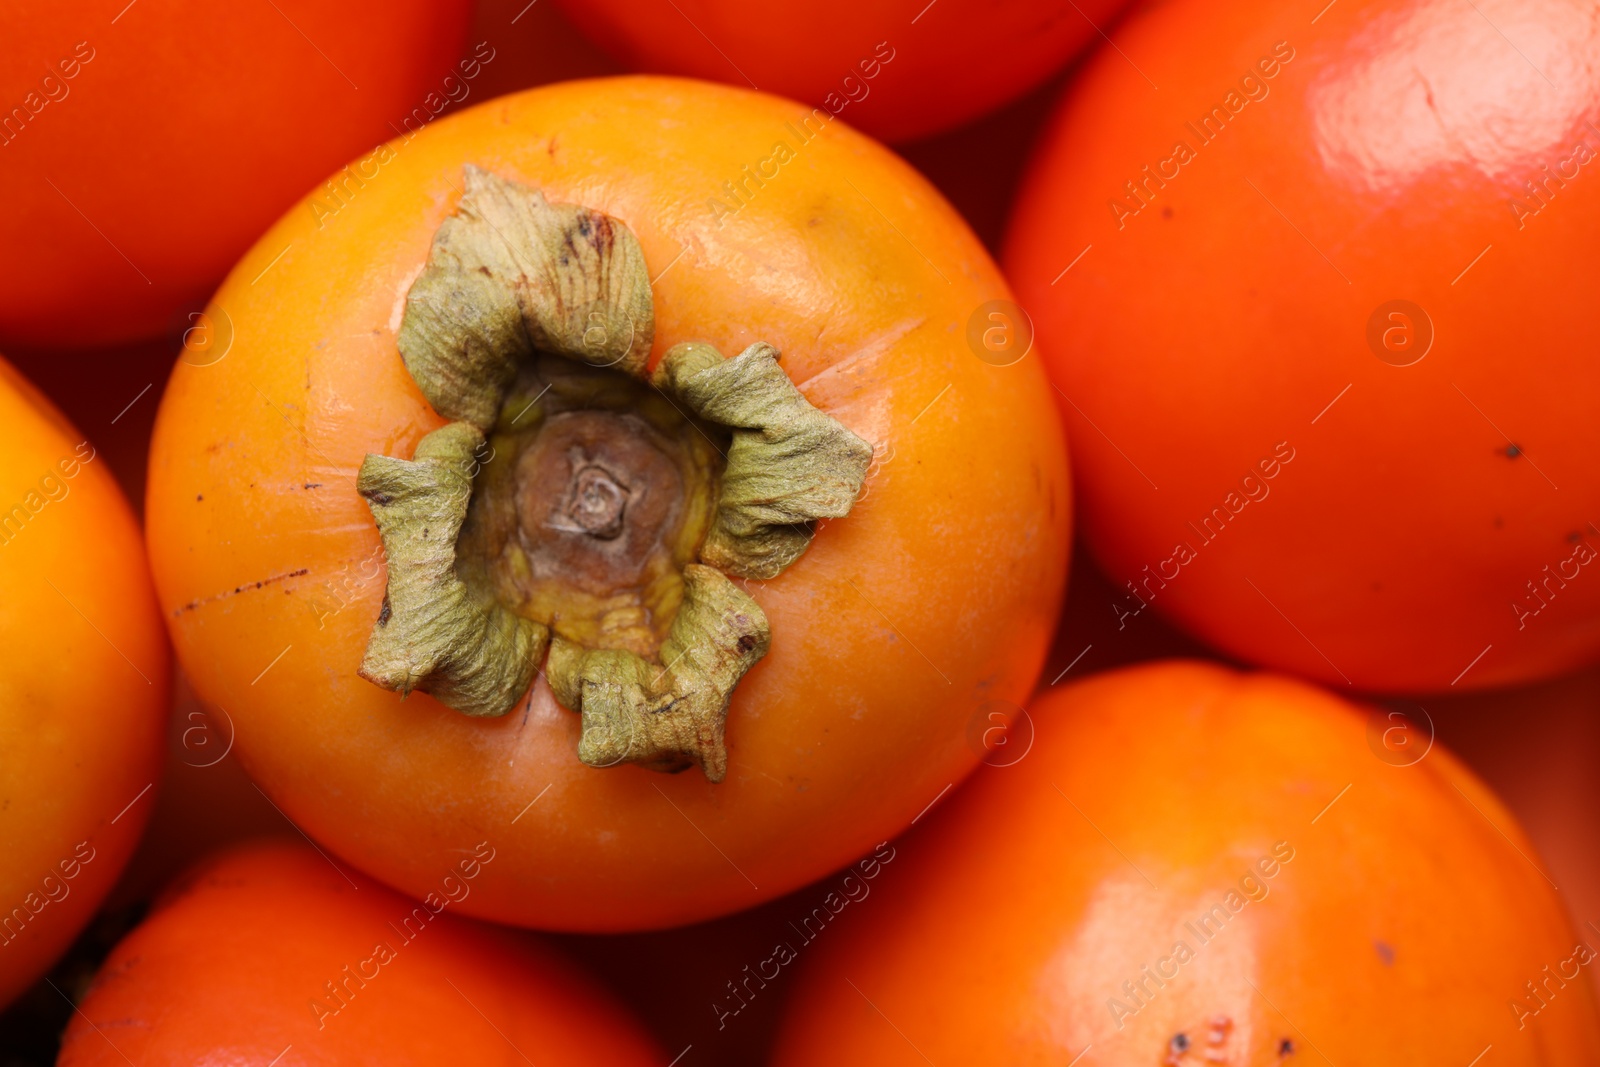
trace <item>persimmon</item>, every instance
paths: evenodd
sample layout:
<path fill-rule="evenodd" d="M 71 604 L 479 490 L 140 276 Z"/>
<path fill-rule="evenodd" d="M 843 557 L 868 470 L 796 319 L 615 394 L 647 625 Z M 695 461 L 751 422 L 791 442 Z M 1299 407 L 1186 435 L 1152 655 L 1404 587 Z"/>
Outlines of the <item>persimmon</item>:
<path fill-rule="evenodd" d="M 1014 209 L 1005 260 L 1021 301 L 1034 318 L 1073 443 L 1088 543 L 1122 590 L 1106 610 L 1133 624 L 1148 605 L 1232 656 L 1360 690 L 1419 693 L 1528 682 L 1578 668 L 1600 654 L 1600 582 L 1588 576 L 1600 542 L 1598 368 L 1587 356 L 1590 248 L 1600 229 L 1600 181 L 1593 178 L 1600 30 L 1586 12 L 1562 3 L 1501 0 L 1460 7 L 1428 0 L 1356 0 L 1317 11 L 1280 0 L 1227 4 L 1174 0 L 1145 7 L 1117 31 L 1118 48 L 1091 61 L 1051 122 Z"/>
<path fill-rule="evenodd" d="M 453 914 L 497 859 L 493 846 L 475 841 L 438 872 L 431 892 L 419 903 L 341 869 L 300 841 L 264 841 L 235 846 L 195 867 L 157 900 L 149 916 L 111 952 L 67 1030 L 58 1062 L 63 1067 L 134 1062 L 152 1066 L 220 1062 L 258 1067 L 279 1063 L 342 1065 L 357 1062 L 394 1064 L 505 1063 L 647 1065 L 665 1061 L 639 1025 L 590 979 L 528 935 L 492 930 Z"/>
<path fill-rule="evenodd" d="M 83 348 L 182 332 L 200 325 L 193 315 L 236 259 L 298 196 L 358 153 L 431 120 L 453 101 L 469 99 L 474 78 L 495 55 L 492 42 L 461 59 L 471 5 L 465 0 L 357 0 L 336 4 L 283 0 L 267 4 L 219 5 L 199 0 L 88 0 L 76 3 L 26 3 L 10 13 L 0 55 L 0 191 L 9 209 L 0 220 L 0 341 L 21 348 Z"/>
<path fill-rule="evenodd" d="M 1071 533 L 1064 443 L 1028 334 L 992 261 L 937 193 L 885 149 L 797 104 L 707 83 L 636 77 L 569 83 L 498 99 L 388 146 L 380 172 L 330 219 L 315 194 L 287 215 L 236 268 L 207 313 L 232 327 L 183 356 L 157 417 L 147 507 L 156 580 L 181 659 L 200 697 L 233 717 L 240 762 L 291 819 L 353 864 L 416 894 L 463 843 L 488 838 L 499 852 L 463 911 L 554 929 L 610 931 L 681 924 L 742 908 L 802 885 L 891 837 L 984 753 L 966 740 L 970 718 L 992 699 L 1020 701 L 1038 675 L 1059 604 Z"/>
<path fill-rule="evenodd" d="M 1107 28 L 1128 0 L 1008 0 L 1002 4 L 977 0 L 948 0 L 912 6 L 880 0 L 826 0 L 770 6 L 754 18 L 749 7 L 726 0 L 560 0 L 564 11 L 591 39 L 631 68 L 710 79 L 785 95 L 825 109 L 868 133 L 897 142 L 947 130 L 984 114 L 1041 84 Z"/>
<path fill-rule="evenodd" d="M 0 639 L 5 668 L 0 675 L 0 857 L 0 1006 L 9 1001 L 46 971 L 88 921 L 132 852 L 152 809 L 169 691 L 170 655 L 135 519 L 98 451 L 7 363 L 0 359 L 0 583 Z"/>
<path fill-rule="evenodd" d="M 846 911 L 813 948 L 797 944 L 798 973 L 775 1064 L 1109 1064 L 1469 1063 L 1492 1045 L 1494 1062 L 1521 1065 L 1591 1064 L 1600 1052 L 1600 1024 L 1590 984 L 1597 956 L 1593 931 L 1573 931 L 1529 841 L 1496 797 L 1437 744 L 1397 760 L 1382 742 L 1382 709 L 1363 709 L 1299 681 L 1190 661 L 1168 661 L 1105 673 L 1041 697 L 1032 707 L 1038 735 L 1026 759 L 981 772 L 895 847 L 899 857 L 856 913 Z"/>

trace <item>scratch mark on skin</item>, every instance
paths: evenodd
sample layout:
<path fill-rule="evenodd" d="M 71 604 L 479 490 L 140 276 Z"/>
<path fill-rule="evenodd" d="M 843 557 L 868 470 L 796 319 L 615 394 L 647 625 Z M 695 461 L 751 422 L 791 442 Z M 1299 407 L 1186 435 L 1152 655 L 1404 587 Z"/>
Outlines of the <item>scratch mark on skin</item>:
<path fill-rule="evenodd" d="M 304 576 L 309 573 L 309 568 L 302 568 L 294 571 L 238 586 L 231 590 L 194 600 L 172 611 L 173 618 L 208 604 L 240 594 L 247 591 L 257 590 L 288 579 Z"/>
<path fill-rule="evenodd" d="M 796 387 L 809 395 L 811 386 L 831 384 L 830 379 L 842 377 L 862 363 L 888 354 L 900 340 L 927 322 L 925 318 L 906 320 L 888 328 L 869 340 L 862 346 L 806 380 L 795 383 Z"/>

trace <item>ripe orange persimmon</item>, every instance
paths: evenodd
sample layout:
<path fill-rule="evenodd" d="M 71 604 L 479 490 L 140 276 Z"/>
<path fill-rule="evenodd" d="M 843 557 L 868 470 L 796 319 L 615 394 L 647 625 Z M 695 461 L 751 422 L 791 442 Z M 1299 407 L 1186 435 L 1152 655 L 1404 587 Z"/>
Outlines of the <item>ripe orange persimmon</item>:
<path fill-rule="evenodd" d="M 130 855 L 152 809 L 169 688 L 169 654 L 135 519 L 99 453 L 28 383 L 0 359 L 0 590 L 0 639 L 5 668 L 0 677 L 0 966 L 0 1006 L 9 1001 L 47 970 L 89 919 Z"/>
<path fill-rule="evenodd" d="M 356 154 L 431 119 L 453 100 L 465 100 L 493 46 L 458 63 L 470 11 L 467 0 L 365 0 L 328 4 L 305 0 L 220 5 L 199 0 L 81 0 L 69 3 L 28 2 L 12 5 L 0 49 L 0 197 L 8 206 L 0 222 L 0 342 L 33 348 L 82 348 L 177 333 L 251 242 L 313 183 Z"/>
<path fill-rule="evenodd" d="M 803 955 L 775 1064 L 923 1064 L 1238 1065 L 1470 1063 L 1491 1045 L 1497 1063 L 1545 1067 L 1594 1063 L 1600 1054 L 1600 1024 L 1590 984 L 1597 957 L 1592 931 L 1574 932 L 1527 839 L 1495 797 L 1442 747 L 1397 754 L 1381 737 L 1387 721 L 1301 682 L 1195 662 L 1171 661 L 1106 673 L 1035 701 L 1036 744 L 1022 761 L 984 770 L 895 848 L 899 857 L 866 901 Z"/>
<path fill-rule="evenodd" d="M 1048 649 L 1069 549 L 1069 490 L 1058 418 L 994 264 L 938 194 L 886 150 L 796 104 L 731 88 L 673 79 L 624 78 L 563 84 L 500 99 L 391 145 L 382 172 L 330 219 L 300 204 L 238 266 L 209 312 L 232 332 L 186 354 L 164 397 L 153 446 L 148 511 L 156 579 L 183 664 L 199 695 L 233 717 L 242 764 L 296 823 L 354 864 L 417 894 L 456 850 L 487 837 L 500 854 L 462 910 L 497 920 L 562 929 L 617 930 L 689 923 L 780 895 L 850 860 L 901 829 L 983 754 L 967 729 L 988 700 L 1022 700 Z M 533 334 L 538 352 L 483 369 Z M 613 343 L 602 370 L 570 353 Z M 671 777 L 618 761 L 705 768 Z M 418 611 L 419 581 L 433 596 L 471 595 Z M 716 703 L 732 688 L 725 747 Z M 737 180 L 749 193 L 737 206 L 717 200 Z M 760 391 L 773 406 L 729 414 Z M 451 349 L 439 337 L 466 327 L 477 331 Z M 492 396 L 446 396 L 463 381 Z"/>
<path fill-rule="evenodd" d="M 1435 0 L 1354 0 L 1319 11 L 1284 0 L 1171 0 L 1142 9 L 1083 73 L 1046 134 L 1013 213 L 1006 262 L 1051 363 L 1074 451 L 1089 544 L 1124 594 L 1106 609 L 1130 620 L 1148 604 L 1231 656 L 1367 691 L 1416 693 L 1527 682 L 1576 668 L 1600 655 L 1600 583 L 1589 566 L 1600 553 L 1600 370 L 1590 356 L 1591 250 L 1600 229 L 1598 28 L 1587 10 L 1554 0 L 1489 0 L 1474 7 Z"/>
<path fill-rule="evenodd" d="M 249 1067 L 286 1063 L 309 1065 L 499 1063 L 646 1065 L 665 1061 L 641 1027 L 587 977 L 528 935 L 491 930 L 451 914 L 498 858 L 492 846 L 474 844 L 439 872 L 425 901 L 409 900 L 358 875 L 348 875 L 302 842 L 268 840 L 234 847 L 197 866 L 159 898 L 148 918 L 112 951 L 69 1025 L 58 1062 L 63 1067 L 135 1063 L 156 1067 L 222 1062 Z"/>
<path fill-rule="evenodd" d="M 1128 0 L 953 0 L 911 5 L 874 0 L 821 0 L 769 6 L 758 13 L 732 0 L 561 0 L 563 10 L 591 39 L 633 68 L 705 78 L 782 94 L 828 110 L 864 131 L 894 141 L 926 136 L 976 118 L 1039 85 L 1106 29 Z"/>

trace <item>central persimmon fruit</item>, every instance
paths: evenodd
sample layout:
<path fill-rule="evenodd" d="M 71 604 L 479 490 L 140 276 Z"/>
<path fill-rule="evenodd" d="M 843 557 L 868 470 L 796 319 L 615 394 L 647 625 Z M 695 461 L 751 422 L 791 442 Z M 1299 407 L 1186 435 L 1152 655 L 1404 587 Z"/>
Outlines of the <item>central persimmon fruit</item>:
<path fill-rule="evenodd" d="M 628 762 L 674 773 L 697 764 L 713 782 L 727 773 L 723 729 L 732 690 L 770 645 L 769 620 L 737 579 L 775 577 L 806 549 L 818 520 L 848 514 L 872 460 L 872 446 L 806 401 L 778 365 L 779 351 L 760 341 L 728 360 L 708 343 L 678 343 L 646 374 L 654 324 L 650 283 L 638 242 L 621 222 L 577 205 L 551 205 L 540 193 L 469 166 L 458 210 L 437 230 L 428 264 L 407 295 L 398 346 L 408 371 L 438 413 L 454 421 L 423 438 L 410 460 L 369 455 L 357 485 L 373 511 L 389 561 L 388 590 L 359 672 L 370 682 L 404 693 L 419 688 L 468 716 L 500 716 L 513 709 L 542 668 L 560 704 L 584 716 L 578 758 L 598 768 Z"/>

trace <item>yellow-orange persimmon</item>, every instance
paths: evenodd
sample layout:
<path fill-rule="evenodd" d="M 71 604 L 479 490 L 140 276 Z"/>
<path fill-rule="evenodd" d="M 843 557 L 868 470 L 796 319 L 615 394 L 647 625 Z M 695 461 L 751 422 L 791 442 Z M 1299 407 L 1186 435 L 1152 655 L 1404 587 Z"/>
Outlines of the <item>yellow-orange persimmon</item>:
<path fill-rule="evenodd" d="M 465 899 L 499 857 L 482 841 L 464 849 L 424 901 L 409 900 L 357 874 L 349 876 L 299 840 L 258 842 L 235 847 L 198 865 L 158 899 L 150 916 L 112 951 L 67 1029 L 59 1062 L 64 1067 L 134 1063 L 161 1067 L 220 1062 L 260 1067 L 276 1064 L 339 1065 L 363 1061 L 396 1065 L 455 1063 L 608 1064 L 637 1067 L 665 1060 L 637 1023 L 579 971 L 527 935 L 493 930 L 454 917 L 454 900 Z"/>
<path fill-rule="evenodd" d="M 1040 1064 L 1121 1065 L 1470 1063 L 1492 1045 L 1494 1062 L 1527 1067 L 1594 1063 L 1600 1054 L 1600 1023 L 1590 985 L 1597 960 L 1594 932 L 1574 930 L 1532 846 L 1506 809 L 1459 761 L 1420 735 L 1408 749 L 1385 742 L 1390 720 L 1297 681 L 1194 662 L 1167 661 L 1104 674 L 1033 702 L 1034 746 L 1022 760 L 984 770 L 896 847 L 899 858 L 864 902 L 806 953 L 775 1063 L 783 1065 Z"/>
<path fill-rule="evenodd" d="M 214 333 L 189 348 L 164 398 L 153 447 L 148 510 L 157 582 L 181 658 L 200 696 L 233 716 L 243 765 L 293 820 L 341 856 L 401 888 L 421 893 L 457 850 L 487 838 L 500 855 L 461 910 L 502 921 L 567 929 L 612 930 L 691 922 L 776 896 L 848 861 L 899 830 L 982 755 L 967 727 L 988 700 L 1022 700 L 1042 663 L 1059 603 L 1070 536 L 1064 445 L 1038 362 L 994 265 L 946 203 L 905 165 L 873 142 L 790 101 L 674 78 L 624 78 L 559 85 L 493 101 L 396 143 L 335 214 L 314 197 L 295 209 L 241 263 L 211 305 Z M 802 397 L 868 451 L 865 483 L 847 516 L 822 521 L 808 549 L 772 579 L 722 583 L 771 628 L 766 653 L 749 633 L 736 646 L 758 659 L 734 689 L 727 718 L 725 780 L 714 767 L 671 776 L 636 766 L 587 767 L 579 761 L 580 717 L 556 701 L 544 672 L 503 717 L 470 718 L 421 691 L 403 699 L 358 675 L 369 639 L 401 624 L 397 582 L 416 570 L 387 558 L 373 519 L 394 501 L 367 481 L 374 463 L 404 468 L 426 435 L 468 426 L 435 413 L 401 357 L 398 340 L 442 222 L 466 226 L 463 197 L 533 195 L 599 212 L 566 237 L 641 250 L 654 326 L 651 367 L 679 342 L 708 341 L 728 356 L 767 341 Z M 660 486 L 620 476 L 573 484 L 574 501 L 616 502 Z M 504 218 L 479 232 L 494 254 L 525 236 Z M 628 692 L 678 677 L 679 659 L 661 655 Z M 678 444 L 705 451 L 723 431 L 700 421 Z M 524 547 L 578 512 L 522 525 Z M 401 668 L 390 685 L 430 687 Z M 650 603 L 629 618 L 663 622 Z M 563 634 L 562 612 L 540 618 Z M 507 404 L 500 426 L 523 418 Z M 479 453 L 486 470 L 507 458 Z"/>
<path fill-rule="evenodd" d="M 0 359 L 0 589 L 0 795 L 0 1005 L 36 980 L 69 945 L 116 879 L 152 810 L 168 696 L 169 654 L 135 519 L 97 449 L 6 363 Z"/>

